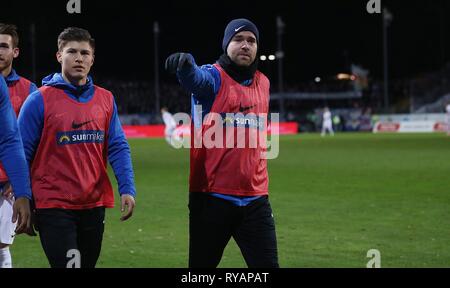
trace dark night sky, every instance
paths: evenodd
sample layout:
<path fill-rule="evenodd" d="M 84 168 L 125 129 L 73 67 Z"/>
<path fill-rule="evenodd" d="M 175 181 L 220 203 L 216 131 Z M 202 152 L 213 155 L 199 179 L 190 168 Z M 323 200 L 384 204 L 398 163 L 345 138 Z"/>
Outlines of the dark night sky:
<path fill-rule="evenodd" d="M 88 29 L 97 41 L 96 60 L 93 72 L 102 76 L 127 79 L 153 79 L 153 41 L 152 26 L 154 21 L 159 21 L 161 31 L 160 38 L 160 57 L 161 69 L 166 56 L 175 51 L 192 52 L 198 64 L 213 63 L 220 55 L 223 30 L 230 19 L 243 17 L 251 19 L 259 28 L 261 37 L 260 52 L 264 54 L 273 53 L 276 49 L 276 16 L 280 14 L 286 25 L 283 43 L 285 54 L 285 80 L 291 83 L 312 79 L 316 76 L 325 77 L 345 70 L 347 63 L 357 63 L 370 70 L 372 77 L 378 78 L 382 77 L 382 42 L 381 15 L 366 13 L 366 0 L 339 0 L 273 1 L 269 4 L 258 1 L 135 1 L 131 0 L 105 1 L 81 0 L 83 12 L 79 15 L 66 13 L 67 0 L 52 1 L 15 1 L 1 6 L 0 21 L 18 24 L 20 30 L 22 55 L 15 65 L 24 76 L 30 75 L 30 23 L 36 23 L 38 77 L 60 68 L 54 58 L 57 36 L 66 26 L 78 26 Z M 447 0 L 425 1 L 393 1 L 382 1 L 391 11 L 394 17 L 389 33 L 390 74 L 394 79 L 412 77 L 441 68 L 450 58 L 450 19 L 443 19 L 450 14 L 450 4 Z M 272 78 L 276 77 L 276 63 L 269 70 L 268 63 L 262 63 L 261 69 Z M 161 78 L 165 80 L 171 77 L 162 71 Z"/>

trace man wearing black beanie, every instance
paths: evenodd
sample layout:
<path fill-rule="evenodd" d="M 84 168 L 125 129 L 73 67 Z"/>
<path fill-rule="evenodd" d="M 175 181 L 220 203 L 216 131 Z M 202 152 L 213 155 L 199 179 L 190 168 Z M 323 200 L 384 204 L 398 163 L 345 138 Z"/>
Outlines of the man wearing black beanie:
<path fill-rule="evenodd" d="M 268 184 L 267 161 L 262 155 L 266 147 L 253 147 L 236 145 L 242 138 L 256 131 L 267 131 L 267 121 L 258 115 L 267 115 L 269 108 L 269 92 L 270 82 L 257 68 L 258 63 L 257 56 L 259 41 L 259 32 L 255 24 L 248 20 L 243 18 L 232 20 L 225 29 L 222 46 L 224 52 L 214 65 L 197 66 L 192 55 L 188 53 L 174 53 L 167 58 L 165 68 L 171 73 L 176 74 L 181 85 L 192 94 L 192 114 L 191 137 L 195 138 L 199 127 L 203 139 L 213 128 L 225 131 L 226 147 L 205 145 L 191 146 L 190 154 L 189 217 L 189 267 L 213 268 L 218 266 L 227 243 L 233 236 L 240 249 L 249 268 L 267 268 L 278 267 L 277 244 L 274 219 L 268 197 Z M 225 118 L 223 126 L 211 125 L 206 114 Z M 233 147 L 228 146 L 230 137 Z M 237 135 L 235 140 L 232 135 Z"/>

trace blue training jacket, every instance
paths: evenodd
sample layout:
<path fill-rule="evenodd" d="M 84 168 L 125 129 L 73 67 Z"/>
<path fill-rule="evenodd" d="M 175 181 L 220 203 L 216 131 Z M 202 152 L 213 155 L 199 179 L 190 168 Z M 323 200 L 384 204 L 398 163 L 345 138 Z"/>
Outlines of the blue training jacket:
<path fill-rule="evenodd" d="M 108 160 L 112 167 L 119 186 L 119 194 L 129 194 L 135 197 L 136 191 L 134 181 L 134 176 L 131 158 L 131 152 L 120 122 L 115 101 L 114 102 L 114 111 L 110 123 L 108 141 Z M 20 112 L 18 122 L 23 141 L 26 158 L 30 166 L 40 141 L 44 122 L 44 104 L 42 95 L 38 89 L 26 99 Z M 76 101 L 83 103 L 89 102 L 93 97 L 95 88 L 91 77 L 89 76 L 86 84 L 82 86 L 75 86 L 66 82 L 60 73 L 55 73 L 44 78 L 42 82 L 42 86 L 51 86 L 61 89 L 70 97 Z"/>
<path fill-rule="evenodd" d="M 221 84 L 220 72 L 211 64 L 204 65 L 200 67 L 195 64 L 195 60 L 191 54 L 187 54 L 193 64 L 191 67 L 181 69 L 177 71 L 177 77 L 180 83 L 185 89 L 191 93 L 191 116 L 196 126 L 202 123 L 195 123 L 200 120 L 201 122 L 203 117 L 209 113 L 219 91 Z M 262 196 L 253 196 L 241 197 L 221 194 L 219 193 L 211 193 L 211 195 L 229 201 L 237 206 L 245 206 Z M 202 118 L 200 118 L 196 114 L 196 109 L 194 109 L 195 105 L 202 105 Z M 252 84 L 252 78 L 241 83 L 241 85 L 248 86 Z"/>
<path fill-rule="evenodd" d="M 14 69 L 13 68 L 11 72 L 5 79 L 5 80 L 8 86 L 12 85 L 13 83 L 18 81 L 20 80 L 20 76 L 18 75 Z M 29 93 L 27 94 L 30 94 L 35 91 L 38 90 L 37 86 L 32 82 L 31 81 L 30 86 Z"/>
<path fill-rule="evenodd" d="M 23 197 L 27 198 L 31 200 L 31 195 L 29 171 L 25 158 L 22 142 L 18 128 L 14 111 L 9 100 L 8 89 L 4 77 L 0 76 L 0 159 L 5 169 L 14 192 L 16 198 Z"/>

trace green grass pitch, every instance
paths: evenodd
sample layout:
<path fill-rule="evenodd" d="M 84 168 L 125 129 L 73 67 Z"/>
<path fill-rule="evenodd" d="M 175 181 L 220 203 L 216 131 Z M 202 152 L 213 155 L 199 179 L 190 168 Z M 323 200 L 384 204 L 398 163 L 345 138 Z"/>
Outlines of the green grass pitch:
<path fill-rule="evenodd" d="M 450 267 L 450 138 L 442 134 L 349 134 L 322 138 L 317 134 L 303 134 L 280 137 L 280 156 L 268 162 L 270 179 L 270 197 L 277 228 L 280 267 L 365 267 L 369 259 L 366 254 L 369 249 L 378 249 L 381 254 L 381 267 Z M 188 259 L 188 196 L 189 152 L 186 148 L 177 150 L 169 147 L 163 139 L 130 139 L 138 194 L 135 215 L 128 222 L 119 222 L 119 207 L 108 209 L 102 252 L 97 267 L 186 267 Z M 49 267 L 37 237 L 18 236 L 11 250 L 14 267 Z M 225 251 L 219 267 L 247 267 L 236 245 L 232 239 Z"/>

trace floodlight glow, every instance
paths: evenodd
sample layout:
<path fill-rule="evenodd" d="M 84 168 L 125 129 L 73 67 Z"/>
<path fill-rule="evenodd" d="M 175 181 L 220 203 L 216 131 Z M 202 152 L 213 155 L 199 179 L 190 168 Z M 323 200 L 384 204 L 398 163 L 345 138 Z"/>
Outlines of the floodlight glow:
<path fill-rule="evenodd" d="M 337 79 L 340 80 L 347 80 L 351 78 L 351 75 L 344 73 L 341 73 L 337 74 Z"/>

